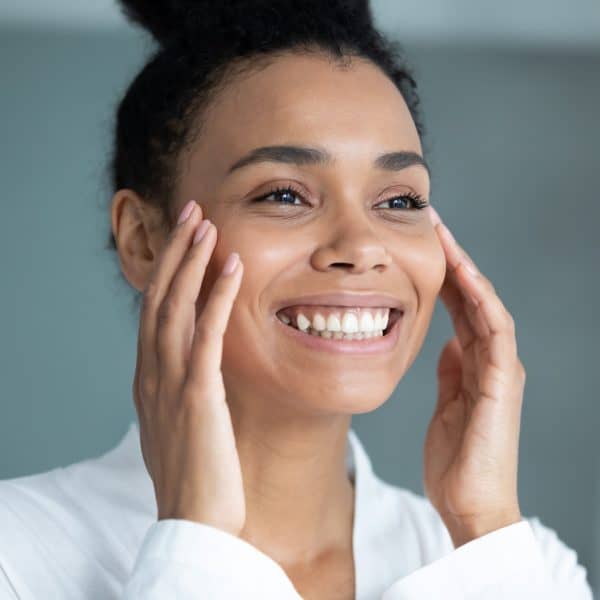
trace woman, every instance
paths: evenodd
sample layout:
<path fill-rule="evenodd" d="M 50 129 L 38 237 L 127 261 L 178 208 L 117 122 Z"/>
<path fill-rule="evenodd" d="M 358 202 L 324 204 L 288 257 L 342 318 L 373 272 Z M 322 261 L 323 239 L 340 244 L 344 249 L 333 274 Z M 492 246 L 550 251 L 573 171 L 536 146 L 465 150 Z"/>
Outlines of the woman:
<path fill-rule="evenodd" d="M 206 3 L 189 1 L 154 3 L 122 1 L 127 15 L 150 30 L 161 47 L 133 82 L 119 106 L 113 164 L 112 241 L 126 281 L 140 293 L 141 304 L 136 369 L 132 390 L 139 421 L 115 449 L 100 457 L 46 473 L 2 482 L 0 489 L 0 598 L 198 598 L 325 599 L 592 598 L 584 569 L 551 529 L 521 515 L 517 490 L 518 439 L 525 373 L 518 354 L 513 320 L 491 284 L 453 238 L 429 203 L 429 170 L 423 156 L 416 84 L 393 46 L 374 29 L 367 2 Z M 414 361 L 425 337 L 438 294 L 450 313 L 457 334 L 443 348 L 438 367 L 439 395 L 423 448 L 426 498 L 384 482 L 375 475 L 366 452 L 350 427 L 352 415 L 381 407 Z"/>

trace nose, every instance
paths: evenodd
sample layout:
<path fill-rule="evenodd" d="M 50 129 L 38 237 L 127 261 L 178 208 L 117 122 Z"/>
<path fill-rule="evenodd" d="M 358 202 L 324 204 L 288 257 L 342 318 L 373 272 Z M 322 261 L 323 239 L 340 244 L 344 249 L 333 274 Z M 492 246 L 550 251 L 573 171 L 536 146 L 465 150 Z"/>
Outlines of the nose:
<path fill-rule="evenodd" d="M 363 214 L 337 219 L 337 225 L 329 229 L 331 236 L 327 243 L 318 247 L 314 252 L 311 259 L 312 265 L 316 270 L 327 271 L 334 269 L 341 269 L 349 273 L 357 274 L 366 272 L 374 269 L 381 272 L 386 270 L 392 259 L 385 246 L 375 233 Z"/>

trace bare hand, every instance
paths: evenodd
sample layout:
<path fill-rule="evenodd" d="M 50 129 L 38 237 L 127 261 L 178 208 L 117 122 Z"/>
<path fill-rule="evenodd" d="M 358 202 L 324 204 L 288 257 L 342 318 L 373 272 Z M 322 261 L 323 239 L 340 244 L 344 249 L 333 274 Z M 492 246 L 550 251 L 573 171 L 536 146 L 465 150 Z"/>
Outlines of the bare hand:
<path fill-rule="evenodd" d="M 486 533 L 521 520 L 517 489 L 517 466 L 521 411 L 526 373 L 517 353 L 514 321 L 497 295 L 492 283 L 482 275 L 468 256 L 439 221 L 437 213 L 431 208 L 432 218 L 447 260 L 446 277 L 440 295 L 451 317 L 456 334 L 444 347 L 438 363 L 438 398 L 436 408 L 427 431 L 424 448 L 424 485 L 426 494 L 442 518 L 456 547 Z M 477 274 L 470 274 L 466 265 L 472 266 Z"/>
<path fill-rule="evenodd" d="M 232 274 L 220 276 L 216 281 L 200 314 L 196 316 L 196 304 L 208 262 L 216 244 L 217 232 L 212 222 L 198 244 L 190 245 L 203 215 L 201 209 L 196 203 L 189 218 L 173 229 L 144 292 L 141 311 L 133 394 L 140 427 L 141 446 L 145 463 L 154 485 L 159 519 L 185 519 L 207 524 L 237 535 L 245 523 L 245 505 L 241 469 L 221 372 L 223 337 L 243 273 L 243 265 L 239 261 Z"/>

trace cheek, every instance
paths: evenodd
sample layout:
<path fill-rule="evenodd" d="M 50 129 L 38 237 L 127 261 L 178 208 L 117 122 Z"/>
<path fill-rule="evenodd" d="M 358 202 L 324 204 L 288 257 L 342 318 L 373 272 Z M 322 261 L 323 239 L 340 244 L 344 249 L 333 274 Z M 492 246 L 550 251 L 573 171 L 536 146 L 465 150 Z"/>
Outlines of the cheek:
<path fill-rule="evenodd" d="M 429 275 L 428 280 L 426 284 L 432 289 L 435 296 L 437 296 L 442 287 L 445 278 L 447 266 L 444 250 L 434 230 L 433 235 L 427 246 L 424 259 L 427 263 L 427 267 Z"/>
<path fill-rule="evenodd" d="M 267 291 L 271 283 L 283 274 L 289 273 L 290 267 L 298 262 L 299 257 L 296 250 L 296 246 L 288 233 L 281 231 L 275 231 L 262 228 L 251 223 L 239 223 L 238 226 L 232 225 L 225 225 L 221 231 L 214 253 L 214 263 L 222 267 L 230 252 L 238 252 L 245 268 L 239 296 L 246 298 L 247 304 L 260 302 L 263 292 Z"/>
<path fill-rule="evenodd" d="M 407 371 L 413 363 L 421 348 L 429 328 L 437 299 L 445 277 L 446 265 L 444 251 L 435 233 L 432 229 L 432 235 L 421 238 L 421 243 L 417 244 L 413 242 L 405 251 L 402 261 L 404 270 L 410 280 L 413 296 L 412 314 L 407 318 L 407 351 L 403 371 Z"/>
<path fill-rule="evenodd" d="M 287 231 L 268 229 L 257 223 L 243 222 L 231 219 L 222 224 L 218 230 L 219 235 L 207 276 L 207 283 L 211 285 L 219 275 L 223 265 L 229 254 L 234 251 L 239 253 L 244 269 L 241 285 L 233 306 L 230 321 L 238 336 L 238 343 L 256 345 L 262 337 L 269 304 L 279 295 L 286 292 L 285 282 L 294 278 L 294 269 L 300 268 L 307 245 L 297 241 Z"/>
<path fill-rule="evenodd" d="M 269 304 L 289 291 L 289 283 L 296 279 L 297 273 L 306 263 L 306 244 L 298 243 L 287 231 L 273 231 L 246 223 L 237 228 L 235 235 L 225 227 L 216 260 L 224 261 L 230 251 L 238 252 L 244 265 L 244 272 L 240 288 L 234 303 L 223 343 L 222 369 L 231 386 L 244 385 L 258 388 L 266 382 L 280 391 L 281 364 L 286 363 L 274 342 L 273 325 L 270 321 Z"/>
<path fill-rule="evenodd" d="M 446 270 L 446 262 L 444 252 L 436 233 L 433 229 L 429 233 L 420 238 L 418 242 L 414 239 L 403 246 L 401 255 L 398 260 L 410 279 L 418 300 L 419 305 L 433 306 L 444 281 Z"/>

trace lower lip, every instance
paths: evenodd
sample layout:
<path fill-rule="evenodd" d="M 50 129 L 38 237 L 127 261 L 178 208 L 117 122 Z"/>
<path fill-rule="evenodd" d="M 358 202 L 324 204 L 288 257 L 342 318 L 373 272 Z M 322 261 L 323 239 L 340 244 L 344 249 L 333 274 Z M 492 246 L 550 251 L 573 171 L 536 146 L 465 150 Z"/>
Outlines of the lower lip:
<path fill-rule="evenodd" d="M 364 354 L 383 353 L 391 351 L 396 343 L 399 335 L 400 327 L 404 317 L 403 313 L 395 322 L 390 330 L 386 335 L 377 337 L 360 340 L 342 340 L 329 339 L 303 332 L 281 322 L 277 316 L 274 317 L 278 324 L 291 336 L 312 349 L 338 353 L 351 354 Z"/>

